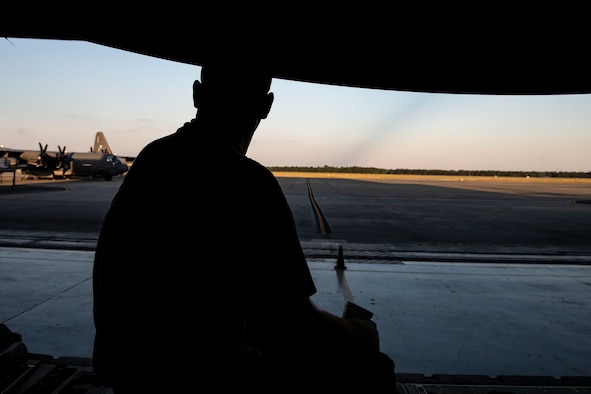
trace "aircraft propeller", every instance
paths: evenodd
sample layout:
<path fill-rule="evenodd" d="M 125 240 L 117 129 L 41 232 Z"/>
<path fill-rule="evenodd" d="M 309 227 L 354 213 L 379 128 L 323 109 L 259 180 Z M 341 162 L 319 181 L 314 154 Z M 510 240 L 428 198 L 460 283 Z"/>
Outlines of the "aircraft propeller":
<path fill-rule="evenodd" d="M 63 147 L 63 150 L 58 144 L 58 160 L 57 169 L 62 168 L 62 173 L 64 176 L 69 169 L 70 168 L 71 156 L 66 154 L 66 146 Z"/>
<path fill-rule="evenodd" d="M 48 157 L 49 158 L 51 157 L 47 154 L 47 150 L 48 146 L 46 143 L 44 147 L 43 146 L 39 141 L 39 143 L 40 153 L 38 162 L 40 167 L 47 168 L 49 167 Z"/>
<path fill-rule="evenodd" d="M 70 162 L 69 158 L 66 152 L 66 146 L 62 149 L 58 144 L 58 152 L 53 156 L 48 153 L 47 152 L 48 145 L 46 143 L 44 147 L 39 141 L 39 147 L 40 151 L 39 156 L 37 167 L 49 171 L 53 171 L 57 169 L 66 167 L 69 168 Z"/>

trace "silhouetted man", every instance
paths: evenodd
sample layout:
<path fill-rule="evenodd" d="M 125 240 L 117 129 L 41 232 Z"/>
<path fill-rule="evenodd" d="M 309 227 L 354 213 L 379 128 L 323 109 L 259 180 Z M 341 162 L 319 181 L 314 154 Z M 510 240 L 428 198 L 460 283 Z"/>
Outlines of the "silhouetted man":
<path fill-rule="evenodd" d="M 343 390 L 362 389 L 394 393 L 394 362 L 379 350 L 379 338 L 375 323 L 369 320 L 341 318 L 317 309 L 310 298 L 316 291 L 296 230 L 291 212 L 279 184 L 270 171 L 245 155 L 252 137 L 261 120 L 267 117 L 274 99 L 270 91 L 271 77 L 260 68 L 251 68 L 244 65 L 219 63 L 202 67 L 201 81 L 195 81 L 192 94 L 198 115 L 175 133 L 152 142 L 141 151 L 124 180 L 105 218 L 97 246 L 94 264 L 94 317 L 96 332 L 93 357 L 95 370 L 117 393 L 165 390 L 169 392 L 205 389 L 216 391 L 235 389 L 280 392 L 306 388 Z M 127 238 L 121 239 L 123 228 Z"/>

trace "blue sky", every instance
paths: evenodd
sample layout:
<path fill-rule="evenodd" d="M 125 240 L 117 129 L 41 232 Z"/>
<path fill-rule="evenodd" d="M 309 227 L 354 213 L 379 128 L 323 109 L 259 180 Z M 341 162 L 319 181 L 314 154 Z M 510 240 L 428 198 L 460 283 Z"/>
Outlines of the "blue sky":
<path fill-rule="evenodd" d="M 275 79 L 272 86 L 276 100 L 268 118 L 262 122 L 247 154 L 267 166 L 363 166 L 384 168 L 546 171 L 591 171 L 591 95 L 527 96 L 493 96 L 385 91 L 316 84 Z M 140 55 L 85 42 L 2 38 L 0 44 L 0 145 L 21 149 L 37 149 L 39 142 L 53 150 L 65 145 L 70 152 L 89 150 L 96 132 L 103 130 L 112 149 L 121 156 L 135 156 L 149 141 L 171 133 L 195 115 L 192 99 L 192 82 L 199 77 L 200 67 Z"/>

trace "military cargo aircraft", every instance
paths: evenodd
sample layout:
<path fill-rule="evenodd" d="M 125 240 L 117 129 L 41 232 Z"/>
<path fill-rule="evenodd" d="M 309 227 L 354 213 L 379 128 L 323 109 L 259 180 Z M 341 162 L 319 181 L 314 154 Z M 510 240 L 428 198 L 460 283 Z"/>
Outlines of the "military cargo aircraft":
<path fill-rule="evenodd" d="M 0 172 L 14 172 L 19 169 L 25 177 L 67 178 L 82 177 L 103 178 L 108 182 L 115 176 L 126 173 L 130 167 L 112 152 L 103 132 L 98 131 L 95 137 L 94 143 L 89 152 L 67 152 L 65 147 L 58 146 L 58 152 L 47 151 L 48 146 L 39 143 L 39 150 L 22 150 L 0 147 L 0 157 L 4 159 L 0 168 Z"/>

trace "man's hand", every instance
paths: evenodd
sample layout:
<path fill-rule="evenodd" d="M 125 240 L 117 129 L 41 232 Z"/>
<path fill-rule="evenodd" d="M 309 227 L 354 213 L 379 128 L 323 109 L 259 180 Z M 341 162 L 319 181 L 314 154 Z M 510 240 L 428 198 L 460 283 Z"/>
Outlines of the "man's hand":
<path fill-rule="evenodd" d="M 370 320 L 373 316 L 373 312 L 370 311 L 354 303 L 355 302 L 347 301 L 345 305 L 342 317 L 347 318 L 357 318 Z"/>
<path fill-rule="evenodd" d="M 344 324 L 346 325 L 349 337 L 352 343 L 361 347 L 371 350 L 379 351 L 379 334 L 376 323 L 373 321 L 368 319 L 352 318 L 343 318 Z"/>

